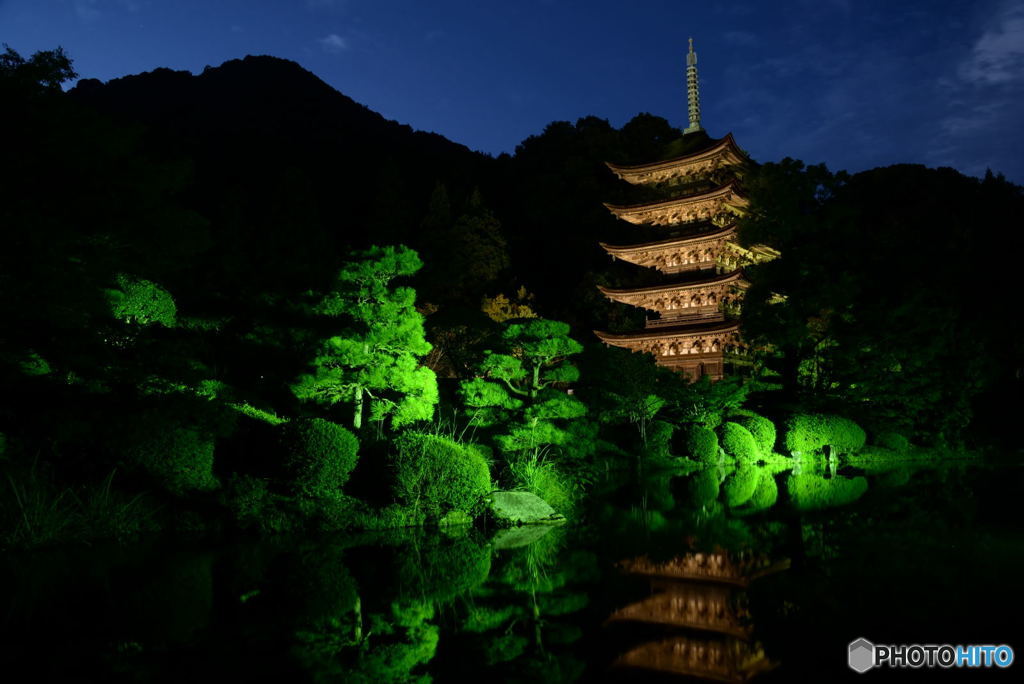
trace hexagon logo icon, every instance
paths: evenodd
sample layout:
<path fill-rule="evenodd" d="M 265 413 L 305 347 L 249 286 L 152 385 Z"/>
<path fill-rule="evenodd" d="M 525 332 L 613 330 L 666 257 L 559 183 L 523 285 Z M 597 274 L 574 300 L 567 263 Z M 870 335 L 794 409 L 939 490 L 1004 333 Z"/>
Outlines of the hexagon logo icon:
<path fill-rule="evenodd" d="M 859 673 L 863 673 L 874 667 L 874 645 L 870 642 L 863 638 L 859 638 L 848 645 L 848 664 L 850 668 Z"/>

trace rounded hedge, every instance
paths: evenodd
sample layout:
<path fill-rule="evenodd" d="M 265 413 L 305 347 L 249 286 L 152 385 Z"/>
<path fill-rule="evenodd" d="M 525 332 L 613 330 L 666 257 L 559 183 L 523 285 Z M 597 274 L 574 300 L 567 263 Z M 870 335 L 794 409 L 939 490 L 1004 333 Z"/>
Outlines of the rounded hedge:
<path fill-rule="evenodd" d="M 440 436 L 407 431 L 395 440 L 395 452 L 392 457 L 395 480 L 394 487 L 396 496 L 406 504 L 439 518 L 452 511 L 470 512 L 476 508 L 484 495 L 492 490 L 489 466 L 482 452 L 473 445 L 466 445 Z"/>
<path fill-rule="evenodd" d="M 755 462 L 761 458 L 761 452 L 756 441 L 750 431 L 736 422 L 729 421 L 722 424 L 718 429 L 721 446 L 727 454 L 742 462 Z"/>
<path fill-rule="evenodd" d="M 702 425 L 688 425 L 681 429 L 682 437 L 682 449 L 684 454 L 699 462 L 708 464 L 717 463 L 719 455 L 719 438 L 713 430 Z"/>
<path fill-rule="evenodd" d="M 286 425 L 284 429 L 286 448 L 285 466 L 294 493 L 311 498 L 327 498 L 336 497 L 347 482 L 358 460 L 359 441 L 352 432 L 333 422 L 318 418 L 294 420 Z"/>
<path fill-rule="evenodd" d="M 151 416 L 144 423 L 147 427 L 137 435 L 128 449 L 129 459 L 159 483 L 161 487 L 172 494 L 182 495 L 192 492 L 212 490 L 220 486 L 213 472 L 214 454 L 214 437 L 197 428 L 186 427 Z"/>
<path fill-rule="evenodd" d="M 774 423 L 768 418 L 749 412 L 744 412 L 743 414 L 730 416 L 729 420 L 742 426 L 750 432 L 755 440 L 762 456 L 769 456 L 774 450 L 777 435 Z"/>
<path fill-rule="evenodd" d="M 821 451 L 826 445 L 842 453 L 855 453 L 861 449 L 867 441 L 865 431 L 853 421 L 842 417 L 824 414 L 797 414 L 786 420 L 784 442 L 786 449 L 792 453 L 812 453 Z"/>
<path fill-rule="evenodd" d="M 749 501 L 753 495 L 760 481 L 761 470 L 757 468 L 740 468 L 727 478 L 723 486 L 726 502 L 730 507 L 737 507 Z"/>

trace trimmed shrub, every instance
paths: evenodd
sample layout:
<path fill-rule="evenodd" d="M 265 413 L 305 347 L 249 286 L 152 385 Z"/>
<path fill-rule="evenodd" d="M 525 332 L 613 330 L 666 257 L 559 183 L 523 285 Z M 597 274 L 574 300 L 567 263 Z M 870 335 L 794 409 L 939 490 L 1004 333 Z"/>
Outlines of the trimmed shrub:
<path fill-rule="evenodd" d="M 650 423 L 647 432 L 647 444 L 649 448 L 664 448 L 667 453 L 675 429 L 674 425 L 665 421 L 655 420 Z"/>
<path fill-rule="evenodd" d="M 774 423 L 768 418 L 749 412 L 730 416 L 731 421 L 742 426 L 748 430 L 754 438 L 762 456 L 770 455 L 774 449 L 777 435 Z"/>
<path fill-rule="evenodd" d="M 892 432 L 885 432 L 878 435 L 874 441 L 877 445 L 888 449 L 899 454 L 904 454 L 908 452 L 911 446 L 909 440 L 904 436 L 898 433 Z"/>
<path fill-rule="evenodd" d="M 698 462 L 708 464 L 717 463 L 719 456 L 719 441 L 715 431 L 702 425 L 688 425 L 681 429 L 682 435 L 682 452 Z"/>
<path fill-rule="evenodd" d="M 111 313 L 115 318 L 131 323 L 143 325 L 159 324 L 168 327 L 175 327 L 177 311 L 173 297 L 165 289 L 153 282 L 122 273 L 116 276 L 118 289 L 110 289 L 106 291 L 107 302 Z"/>
<path fill-rule="evenodd" d="M 309 498 L 331 498 L 340 495 L 342 487 L 346 484 L 357 462 L 359 442 L 355 435 L 345 428 L 332 422 L 318 418 L 295 420 L 285 426 L 286 459 L 285 466 L 294 493 Z"/>
<path fill-rule="evenodd" d="M 740 468 L 727 478 L 723 486 L 726 502 L 730 507 L 737 507 L 749 501 L 753 495 L 760 481 L 760 468 Z"/>
<path fill-rule="evenodd" d="M 395 440 L 396 451 L 391 459 L 395 474 L 395 495 L 407 505 L 425 512 L 432 517 L 440 518 L 452 510 L 469 512 L 477 508 L 482 497 L 492 490 L 489 466 L 482 453 L 472 445 L 463 444 L 441 436 L 407 431 Z"/>
<path fill-rule="evenodd" d="M 693 504 L 699 506 L 705 506 L 710 504 L 717 500 L 720 490 L 720 485 L 717 469 L 706 469 L 694 475 L 692 479 L 688 482 L 688 491 Z"/>
<path fill-rule="evenodd" d="M 821 451 L 825 446 L 829 446 L 842 453 L 855 453 L 863 447 L 866 441 L 866 435 L 863 429 L 851 420 L 837 416 L 824 414 L 797 414 L 786 420 L 784 444 L 789 452 L 811 453 Z"/>
<path fill-rule="evenodd" d="M 761 457 L 761 452 L 752 434 L 744 427 L 737 423 L 729 421 L 722 424 L 718 429 L 718 433 L 721 445 L 725 452 L 739 461 L 750 463 L 755 462 Z"/>
<path fill-rule="evenodd" d="M 794 507 L 799 510 L 812 510 L 840 506 L 853 502 L 865 493 L 868 487 L 868 481 L 862 476 L 852 478 L 836 477 L 830 479 L 814 474 L 789 475 L 786 485 L 790 500 Z"/>
<path fill-rule="evenodd" d="M 175 495 L 182 495 L 192 492 L 212 490 L 220 486 L 213 473 L 214 441 L 212 436 L 199 429 L 158 420 L 149 420 L 143 434 L 138 434 L 127 449 L 130 460 L 159 483 L 162 488 Z"/>

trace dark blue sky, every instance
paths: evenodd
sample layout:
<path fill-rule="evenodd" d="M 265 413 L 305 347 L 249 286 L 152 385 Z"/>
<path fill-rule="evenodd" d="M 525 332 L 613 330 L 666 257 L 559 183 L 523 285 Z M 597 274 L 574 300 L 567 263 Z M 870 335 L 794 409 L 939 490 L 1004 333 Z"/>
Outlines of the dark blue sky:
<path fill-rule="evenodd" d="M 619 125 L 643 110 L 685 126 L 684 58 L 687 36 L 694 36 L 700 60 L 704 125 L 713 136 L 733 131 L 739 144 L 763 162 L 790 156 L 854 171 L 903 161 L 952 166 L 975 176 L 990 167 L 1024 184 L 1024 0 L 797 0 L 772 2 L 653 0 L 388 1 L 371 0 L 0 0 L 0 39 L 23 54 L 60 45 L 69 51 L 81 76 L 108 79 L 161 66 L 194 71 L 246 54 L 270 54 L 295 60 L 350 97 L 389 117 L 492 154 L 508 150 L 552 121 L 596 115 Z"/>

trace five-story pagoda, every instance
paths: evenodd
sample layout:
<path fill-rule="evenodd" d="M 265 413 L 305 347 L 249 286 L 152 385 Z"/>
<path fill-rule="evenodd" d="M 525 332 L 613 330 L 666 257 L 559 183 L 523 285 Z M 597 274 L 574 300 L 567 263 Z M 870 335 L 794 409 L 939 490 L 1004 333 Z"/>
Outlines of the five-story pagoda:
<path fill-rule="evenodd" d="M 705 375 L 716 381 L 724 376 L 726 363 L 741 359 L 745 352 L 735 315 L 745 286 L 741 266 L 777 256 L 772 249 L 760 246 L 744 249 L 736 241 L 736 220 L 748 203 L 739 190 L 743 174 L 753 163 L 736 144 L 731 134 L 717 140 L 708 138 L 701 125 L 696 60 L 691 38 L 687 58 L 687 82 L 689 125 L 676 145 L 688 152 L 663 161 L 629 166 L 608 163 L 609 168 L 620 178 L 632 184 L 656 188 L 666 199 L 628 206 L 605 205 L 619 218 L 634 224 L 649 226 L 665 236 L 653 242 L 622 246 L 600 244 L 612 257 L 657 270 L 667 277 L 662 285 L 630 289 L 599 288 L 607 298 L 651 311 L 644 330 L 625 334 L 594 332 L 605 343 L 652 354 L 659 364 L 684 373 L 693 381 Z"/>

